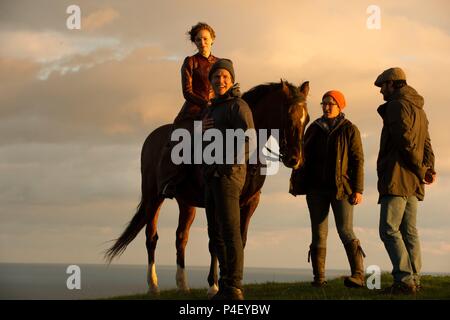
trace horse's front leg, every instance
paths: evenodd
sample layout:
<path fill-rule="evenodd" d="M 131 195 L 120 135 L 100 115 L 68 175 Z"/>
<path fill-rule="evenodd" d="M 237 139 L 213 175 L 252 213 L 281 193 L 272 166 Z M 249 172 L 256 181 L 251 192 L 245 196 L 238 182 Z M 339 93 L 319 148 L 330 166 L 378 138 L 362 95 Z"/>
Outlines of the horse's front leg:
<path fill-rule="evenodd" d="M 247 234 L 250 221 L 251 218 L 259 203 L 260 197 L 261 192 L 259 191 L 249 199 L 245 205 L 241 207 L 240 214 L 241 214 L 240 218 L 241 228 L 241 235 L 242 239 L 243 247 L 245 247 L 247 239 Z"/>
<path fill-rule="evenodd" d="M 178 227 L 176 231 L 177 268 L 176 281 L 177 287 L 179 291 L 187 292 L 190 290 L 187 279 L 185 268 L 185 249 L 188 241 L 190 228 L 193 222 L 195 217 L 196 211 L 195 207 L 190 206 L 186 204 L 181 200 L 177 199 L 178 204 L 179 208 L 179 218 Z"/>
<path fill-rule="evenodd" d="M 212 246 L 211 241 L 209 241 L 209 250 L 211 258 L 210 265 L 210 270 L 208 276 L 208 281 L 209 287 L 207 292 L 207 296 L 209 300 L 210 299 L 216 295 L 219 290 L 218 283 L 218 259 L 214 249 Z"/>

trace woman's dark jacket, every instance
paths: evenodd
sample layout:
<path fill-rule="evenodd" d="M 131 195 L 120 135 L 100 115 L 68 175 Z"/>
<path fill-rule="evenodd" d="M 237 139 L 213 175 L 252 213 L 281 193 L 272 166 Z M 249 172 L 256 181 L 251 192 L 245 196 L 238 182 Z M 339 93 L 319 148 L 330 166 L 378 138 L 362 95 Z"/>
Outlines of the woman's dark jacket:
<path fill-rule="evenodd" d="M 303 166 L 299 169 L 292 172 L 289 192 L 294 195 L 299 195 L 306 194 L 310 192 L 317 192 L 330 191 L 336 194 L 336 199 L 341 200 L 356 192 L 362 193 L 364 188 L 364 161 L 363 150 L 360 133 L 357 127 L 344 117 L 342 112 L 331 125 L 326 118 L 320 118 L 313 122 L 308 128 L 305 134 L 305 143 L 304 147 L 305 155 L 305 161 Z"/>

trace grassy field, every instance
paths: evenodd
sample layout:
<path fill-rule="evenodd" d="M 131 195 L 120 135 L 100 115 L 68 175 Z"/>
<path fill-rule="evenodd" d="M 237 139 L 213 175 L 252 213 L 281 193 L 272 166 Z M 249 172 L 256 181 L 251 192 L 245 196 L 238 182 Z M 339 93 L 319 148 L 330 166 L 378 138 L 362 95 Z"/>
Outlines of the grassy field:
<path fill-rule="evenodd" d="M 370 290 L 366 288 L 356 289 L 351 289 L 344 287 L 342 279 L 335 279 L 328 281 L 328 286 L 324 288 L 312 288 L 309 282 L 285 283 L 277 283 L 273 282 L 258 284 L 250 284 L 244 286 L 244 292 L 246 300 L 395 300 L 409 300 L 414 299 L 421 300 L 450 299 L 450 276 L 422 276 L 422 291 L 413 296 L 397 295 L 388 295 L 380 293 L 383 290 Z M 115 300 L 179 300 L 206 300 L 206 288 L 204 289 L 193 289 L 188 293 L 183 293 L 172 290 L 161 291 L 160 296 L 154 296 L 146 294 L 139 294 L 109 298 Z M 381 285 L 382 289 L 390 285 L 392 277 L 388 274 L 382 274 Z"/>

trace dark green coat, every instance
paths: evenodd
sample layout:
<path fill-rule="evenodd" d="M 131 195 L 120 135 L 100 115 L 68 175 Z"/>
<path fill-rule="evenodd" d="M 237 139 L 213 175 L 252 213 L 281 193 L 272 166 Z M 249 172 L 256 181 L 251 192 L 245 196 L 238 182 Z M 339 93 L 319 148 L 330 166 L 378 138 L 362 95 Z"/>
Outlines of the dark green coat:
<path fill-rule="evenodd" d="M 434 155 L 428 130 L 428 120 L 423 109 L 424 99 L 409 85 L 396 90 L 390 100 L 378 108 L 378 112 L 383 120 L 383 126 L 380 143 L 380 148 L 377 161 L 378 189 L 380 196 L 386 195 L 407 196 L 416 195 L 419 200 L 424 200 L 424 188 L 423 179 L 428 168 L 434 169 Z"/>
<path fill-rule="evenodd" d="M 348 120 L 342 117 L 332 130 L 328 132 L 322 118 L 317 119 L 308 128 L 305 134 L 305 162 L 301 169 L 293 170 L 290 182 L 290 188 L 289 192 L 294 195 L 299 195 L 306 194 L 311 191 L 313 185 L 316 185 L 319 178 L 315 173 L 319 171 L 321 166 L 326 165 L 328 172 L 334 172 L 334 182 L 331 175 L 331 181 L 326 181 L 323 185 L 323 190 L 329 190 L 329 185 L 333 185 L 333 190 L 336 191 L 336 199 L 341 200 L 355 192 L 363 193 L 364 185 L 364 161 L 363 150 L 360 133 L 357 127 Z M 327 152 L 333 156 L 328 159 L 318 159 L 313 155 L 317 153 L 317 148 L 325 148 L 328 144 L 334 152 Z M 329 178 L 329 174 L 324 173 Z M 313 188 L 317 190 L 317 185 Z M 322 140 L 325 135 L 325 141 Z"/>

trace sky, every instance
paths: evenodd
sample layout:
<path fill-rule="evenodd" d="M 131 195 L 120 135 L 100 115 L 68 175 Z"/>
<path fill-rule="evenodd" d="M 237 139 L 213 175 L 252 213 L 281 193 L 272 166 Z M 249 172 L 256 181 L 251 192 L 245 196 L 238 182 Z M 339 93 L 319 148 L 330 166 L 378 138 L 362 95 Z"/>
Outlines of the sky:
<path fill-rule="evenodd" d="M 285 80 L 297 85 L 310 80 L 309 111 L 312 120 L 321 116 L 320 100 L 324 92 L 333 89 L 341 90 L 347 99 L 346 115 L 361 131 L 365 156 L 365 189 L 362 203 L 354 209 L 354 227 L 366 254 L 365 265 L 379 265 L 383 271 L 391 272 L 391 265 L 378 233 L 379 209 L 376 185 L 376 165 L 382 121 L 375 109 L 383 102 L 379 89 L 372 84 L 379 73 L 390 67 L 399 66 L 405 70 L 409 84 L 424 96 L 432 144 L 436 157 L 437 182 L 426 188 L 425 201 L 419 204 L 418 223 L 425 272 L 450 272 L 450 151 L 447 112 L 450 82 L 450 21 L 447 16 L 450 6 L 447 0 L 411 1 L 268 1 L 258 0 L 213 2 L 209 1 L 75 1 L 81 9 L 81 30 L 69 30 L 65 24 L 70 15 L 65 11 L 74 1 L 24 1 L 0 0 L 0 262 L 65 263 L 69 264 L 104 263 L 102 253 L 121 232 L 133 215 L 140 198 L 140 150 L 147 135 L 160 125 L 172 122 L 184 102 L 181 90 L 180 68 L 184 57 L 196 53 L 185 32 L 199 21 L 208 22 L 215 30 L 217 35 L 212 54 L 234 60 L 237 81 L 245 91 L 261 83 Z M 289 169 L 282 167 L 277 175 L 268 177 L 262 191 L 260 204 L 251 221 L 245 253 L 245 267 L 308 268 L 307 255 L 311 237 L 309 215 L 304 197 L 294 197 L 288 194 Z M 159 240 L 155 260 L 159 265 L 176 265 L 175 232 L 179 216 L 175 201 L 166 201 L 161 210 L 158 226 Z M 203 209 L 198 209 L 186 252 L 186 266 L 206 266 L 209 262 L 205 214 Z M 345 251 L 337 235 L 333 216 L 330 211 L 327 265 L 329 269 L 348 269 Z M 144 236 L 142 232 L 115 264 L 145 264 L 147 260 Z M 372 14 L 366 11 L 371 4 L 380 7 L 381 29 L 369 29 L 366 22 Z"/>

